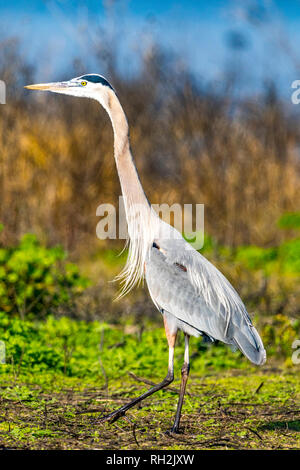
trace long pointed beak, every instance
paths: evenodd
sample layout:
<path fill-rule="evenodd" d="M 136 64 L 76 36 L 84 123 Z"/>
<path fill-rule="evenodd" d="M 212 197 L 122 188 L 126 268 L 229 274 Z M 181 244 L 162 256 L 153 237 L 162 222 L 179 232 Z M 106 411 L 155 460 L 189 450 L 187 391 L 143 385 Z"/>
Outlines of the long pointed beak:
<path fill-rule="evenodd" d="M 68 82 L 53 82 L 55 83 L 36 84 L 35 84 L 24 86 L 24 88 L 34 90 L 58 91 L 70 86 Z"/>

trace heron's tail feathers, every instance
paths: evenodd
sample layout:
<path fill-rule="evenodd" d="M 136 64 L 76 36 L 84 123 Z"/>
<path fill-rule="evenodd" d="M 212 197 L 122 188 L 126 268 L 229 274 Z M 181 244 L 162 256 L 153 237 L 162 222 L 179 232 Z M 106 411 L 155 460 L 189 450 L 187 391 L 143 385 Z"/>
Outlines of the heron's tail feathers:
<path fill-rule="evenodd" d="M 266 352 L 264 346 L 260 337 L 257 331 L 254 326 L 250 324 L 245 322 L 242 326 L 242 328 L 236 329 L 233 336 L 232 341 L 251 362 L 257 365 L 263 365 L 266 361 Z"/>

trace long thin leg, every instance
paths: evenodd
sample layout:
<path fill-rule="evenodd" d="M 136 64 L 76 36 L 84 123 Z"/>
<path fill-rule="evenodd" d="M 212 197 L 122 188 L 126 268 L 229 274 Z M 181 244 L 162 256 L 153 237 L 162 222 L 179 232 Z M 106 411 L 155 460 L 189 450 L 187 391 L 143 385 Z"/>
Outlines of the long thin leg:
<path fill-rule="evenodd" d="M 167 386 L 174 380 L 174 351 L 176 336 L 177 333 L 170 334 L 165 322 L 166 333 L 168 341 L 169 347 L 169 358 L 168 371 L 167 375 L 162 382 L 154 386 L 144 393 L 138 397 L 134 399 L 120 408 L 105 416 L 100 420 L 104 422 L 107 421 L 113 422 L 125 415 L 128 409 L 129 409 L 149 396 Z"/>
<path fill-rule="evenodd" d="M 177 408 L 174 424 L 171 430 L 171 432 L 176 433 L 178 433 L 179 429 L 180 420 L 182 407 L 183 404 L 185 391 L 189 373 L 190 366 L 189 363 L 189 337 L 186 333 L 185 336 L 185 342 L 184 363 L 181 372 L 181 380 L 180 393 Z"/>

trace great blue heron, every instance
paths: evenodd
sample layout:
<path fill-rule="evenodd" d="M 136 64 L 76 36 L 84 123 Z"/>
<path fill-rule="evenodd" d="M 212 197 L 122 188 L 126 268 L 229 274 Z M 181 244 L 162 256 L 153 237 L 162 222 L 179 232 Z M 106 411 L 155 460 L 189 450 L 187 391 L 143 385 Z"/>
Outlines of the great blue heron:
<path fill-rule="evenodd" d="M 112 85 L 103 76 L 96 74 L 87 74 L 67 81 L 26 86 L 32 90 L 45 90 L 63 94 L 96 99 L 105 109 L 111 118 L 114 134 L 114 154 L 124 200 L 129 237 L 129 252 L 126 265 L 120 276 L 123 280 L 123 295 L 142 279 L 146 279 L 150 295 L 155 305 L 162 314 L 169 347 L 168 374 L 162 381 L 125 405 L 102 418 L 103 420 L 112 422 L 125 415 L 126 411 L 147 397 L 170 384 L 174 378 L 174 370 L 173 363 L 175 342 L 178 330 L 183 330 L 185 337 L 185 348 L 178 405 L 172 432 L 178 432 L 182 406 L 189 372 L 189 336 L 202 336 L 211 341 L 218 340 L 238 348 L 253 364 L 262 365 L 266 360 L 266 354 L 261 338 L 252 324 L 245 307 L 238 294 L 225 277 L 206 259 L 188 244 L 177 230 L 160 219 L 149 203 L 143 190 L 133 159 L 130 148 L 128 121 Z"/>

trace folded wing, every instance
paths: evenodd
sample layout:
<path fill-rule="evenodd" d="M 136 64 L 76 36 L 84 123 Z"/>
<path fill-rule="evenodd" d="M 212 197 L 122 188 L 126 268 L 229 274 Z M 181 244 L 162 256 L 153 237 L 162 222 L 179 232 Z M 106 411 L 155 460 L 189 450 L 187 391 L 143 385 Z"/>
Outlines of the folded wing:
<path fill-rule="evenodd" d="M 169 312 L 180 320 L 187 323 L 198 330 L 213 338 L 238 347 L 250 361 L 256 364 L 263 364 L 266 359 L 266 353 L 260 337 L 253 325 L 242 301 L 237 293 L 226 278 L 222 275 L 220 271 L 198 252 L 191 247 L 177 232 L 174 237 L 162 237 L 157 239 L 150 250 L 149 258 L 146 264 L 146 280 L 151 297 L 158 308 Z M 175 230 L 168 226 L 168 230 Z"/>

